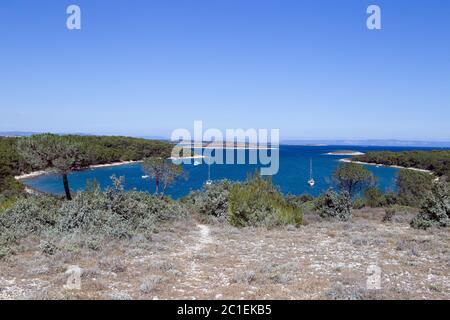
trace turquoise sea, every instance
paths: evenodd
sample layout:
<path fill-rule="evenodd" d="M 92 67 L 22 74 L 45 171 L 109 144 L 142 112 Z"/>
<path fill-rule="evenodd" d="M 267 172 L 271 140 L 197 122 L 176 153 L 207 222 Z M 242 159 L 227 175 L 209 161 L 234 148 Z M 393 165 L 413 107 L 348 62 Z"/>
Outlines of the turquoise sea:
<path fill-rule="evenodd" d="M 280 165 L 279 172 L 273 177 L 273 181 L 283 193 L 301 194 L 306 193 L 317 195 L 333 186 L 332 174 L 341 159 L 347 157 L 343 156 L 326 155 L 329 152 L 340 150 L 350 150 L 363 152 L 387 150 L 397 151 L 412 150 L 428 150 L 423 148 L 389 147 L 336 146 L 292 146 L 282 145 L 279 150 L 280 158 Z M 86 181 L 95 179 L 103 189 L 111 185 L 110 175 L 125 176 L 124 189 L 129 190 L 134 190 L 154 192 L 154 182 L 150 179 L 141 178 L 144 174 L 139 163 L 134 163 L 118 166 L 97 168 L 71 173 L 69 177 L 70 186 L 73 191 L 83 190 L 86 186 Z M 187 174 L 187 179 L 179 179 L 167 189 L 166 193 L 176 199 L 185 196 L 192 190 L 198 190 L 203 188 L 205 182 L 208 178 L 208 165 L 204 163 L 199 165 L 183 165 L 184 169 Z M 213 164 L 211 168 L 211 180 L 228 179 L 232 181 L 244 181 L 248 175 L 256 172 L 259 165 L 238 164 L 230 165 L 221 165 Z M 38 190 L 55 194 L 63 194 L 63 186 L 60 176 L 50 174 L 24 180 L 27 185 Z M 378 179 L 378 186 L 385 191 L 396 191 L 395 181 L 398 169 L 385 167 L 367 166 Z M 310 159 L 312 159 L 313 167 L 313 176 L 316 183 L 314 187 L 310 187 L 307 183 L 309 176 Z"/>

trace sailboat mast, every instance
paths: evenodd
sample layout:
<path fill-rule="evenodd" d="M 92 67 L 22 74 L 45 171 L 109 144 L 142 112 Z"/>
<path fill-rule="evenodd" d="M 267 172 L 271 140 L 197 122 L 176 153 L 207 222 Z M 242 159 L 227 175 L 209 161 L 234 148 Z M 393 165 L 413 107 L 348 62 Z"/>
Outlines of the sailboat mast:
<path fill-rule="evenodd" d="M 208 180 L 212 180 L 210 178 L 210 169 L 211 165 L 209 162 L 208 167 Z"/>
<path fill-rule="evenodd" d="M 312 158 L 310 158 L 310 179 L 312 179 Z"/>

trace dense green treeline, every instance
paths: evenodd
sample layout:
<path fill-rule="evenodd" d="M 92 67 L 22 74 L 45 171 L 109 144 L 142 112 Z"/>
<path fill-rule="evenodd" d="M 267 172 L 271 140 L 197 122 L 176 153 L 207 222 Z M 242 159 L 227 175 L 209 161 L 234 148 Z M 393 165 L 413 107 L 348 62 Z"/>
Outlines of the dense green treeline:
<path fill-rule="evenodd" d="M 80 152 L 84 154 L 82 166 L 85 166 L 122 161 L 139 160 L 147 157 L 158 156 L 169 156 L 172 148 L 171 144 L 167 142 L 154 140 L 117 136 L 90 136 L 66 135 L 60 137 L 65 141 L 76 144 L 81 148 Z M 18 185 L 13 176 L 25 172 L 29 172 L 34 169 L 26 163 L 17 150 L 18 140 L 22 138 L 12 137 L 0 137 L 0 191 L 15 189 Z"/>
<path fill-rule="evenodd" d="M 26 168 L 21 168 L 22 162 L 16 148 L 17 138 L 0 138 L 0 192 L 7 190 L 12 191 L 20 189 L 20 184 L 14 179 L 14 175 L 18 174 L 21 170 Z"/>
<path fill-rule="evenodd" d="M 81 145 L 83 149 L 84 153 L 88 155 L 88 165 L 102 164 L 121 161 L 142 160 L 143 158 L 157 156 L 169 157 L 172 147 L 172 145 L 167 142 L 137 138 L 133 138 L 120 136 L 82 136 L 70 135 L 63 137 L 70 141 Z"/>
<path fill-rule="evenodd" d="M 450 150 L 435 150 L 431 151 L 415 151 L 393 152 L 389 151 L 373 152 L 369 152 L 364 155 L 353 156 L 352 160 L 370 163 L 376 163 L 386 165 L 394 165 L 406 167 L 411 167 L 433 171 L 436 175 L 450 177 Z"/>

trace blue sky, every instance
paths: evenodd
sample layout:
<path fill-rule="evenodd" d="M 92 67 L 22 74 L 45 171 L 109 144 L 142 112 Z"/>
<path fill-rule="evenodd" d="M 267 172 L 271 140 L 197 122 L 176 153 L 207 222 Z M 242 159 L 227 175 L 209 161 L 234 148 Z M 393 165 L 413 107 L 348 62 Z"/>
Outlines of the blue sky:
<path fill-rule="evenodd" d="M 36 1 L 0 1 L 0 132 L 13 130 L 168 136 L 176 128 L 192 129 L 194 120 L 203 120 L 206 128 L 279 128 L 283 139 L 392 139 L 450 140 L 450 2 L 446 0 L 385 1 L 343 0 L 160 0 L 156 1 L 132 0 L 102 1 L 98 0 Z M 82 13 L 82 30 L 69 31 L 66 27 L 66 7 L 71 4 L 80 5 Z M 371 31 L 366 28 L 366 8 L 371 4 L 380 5 L 382 12 L 382 30 Z"/>

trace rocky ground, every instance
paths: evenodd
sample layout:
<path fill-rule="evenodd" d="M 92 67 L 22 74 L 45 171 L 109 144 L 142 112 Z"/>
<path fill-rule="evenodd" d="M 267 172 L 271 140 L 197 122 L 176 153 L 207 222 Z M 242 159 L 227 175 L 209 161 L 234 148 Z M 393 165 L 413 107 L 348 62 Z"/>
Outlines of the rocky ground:
<path fill-rule="evenodd" d="M 297 229 L 290 227 L 273 230 L 258 228 L 237 229 L 226 224 L 199 224 L 193 220 L 181 221 L 168 225 L 153 237 L 152 242 L 144 238 L 84 245 L 75 245 L 74 239 L 62 239 L 57 249 L 43 253 L 39 246 L 39 239 L 27 239 L 18 253 L 0 261 L 0 299 L 450 299 L 450 233 L 448 229 L 421 231 L 409 228 L 409 217 L 386 223 L 381 222 L 384 213 L 384 209 L 363 209 L 356 212 L 352 222 L 326 221 L 313 216 L 305 217 L 308 224 Z M 81 275 L 78 283 L 77 276 L 79 271 Z"/>

